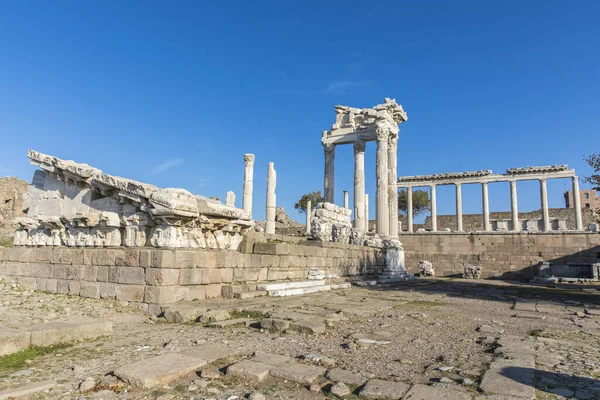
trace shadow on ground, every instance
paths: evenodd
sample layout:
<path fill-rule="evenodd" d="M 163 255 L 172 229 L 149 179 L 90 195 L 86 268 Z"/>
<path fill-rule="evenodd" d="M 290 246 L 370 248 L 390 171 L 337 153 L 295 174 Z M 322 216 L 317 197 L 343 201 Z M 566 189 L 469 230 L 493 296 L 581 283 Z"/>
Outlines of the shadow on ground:
<path fill-rule="evenodd" d="M 600 381 L 590 378 L 554 372 L 550 372 L 541 370 L 533 370 L 535 376 L 536 388 L 539 391 L 564 397 L 568 399 L 577 399 L 581 398 L 592 399 L 596 399 L 600 398 Z M 518 367 L 506 367 L 499 372 L 504 376 L 521 384 L 529 386 L 533 386 L 530 378 L 532 373 L 532 368 Z"/>

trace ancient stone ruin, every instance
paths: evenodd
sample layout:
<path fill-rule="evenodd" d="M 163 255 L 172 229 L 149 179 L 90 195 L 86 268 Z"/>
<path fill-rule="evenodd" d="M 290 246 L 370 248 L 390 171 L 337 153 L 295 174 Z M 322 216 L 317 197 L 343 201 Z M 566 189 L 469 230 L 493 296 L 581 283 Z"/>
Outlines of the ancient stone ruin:
<path fill-rule="evenodd" d="M 237 249 L 242 240 L 242 234 L 255 225 L 249 213 L 233 205 L 234 199 L 233 193 L 228 194 L 228 205 L 206 197 L 192 194 L 186 190 L 174 188 L 162 189 L 148 184 L 110 175 L 88 165 L 60 159 L 31 150 L 27 153 L 31 163 L 41 169 L 35 173 L 23 204 L 28 216 L 18 219 L 14 242 L 15 246 L 126 247 L 141 247 L 145 246 L 181 248 Z"/>

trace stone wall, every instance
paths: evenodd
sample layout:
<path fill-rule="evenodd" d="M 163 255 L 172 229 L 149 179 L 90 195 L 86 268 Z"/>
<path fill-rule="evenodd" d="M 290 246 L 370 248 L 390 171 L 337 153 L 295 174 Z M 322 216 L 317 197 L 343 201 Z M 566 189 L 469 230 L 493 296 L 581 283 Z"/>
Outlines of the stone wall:
<path fill-rule="evenodd" d="M 0 176 L 0 241 L 4 240 L 8 243 L 8 238 L 14 236 L 13 220 L 18 217 L 22 217 L 26 214 L 22 212 L 23 200 L 23 196 L 27 191 L 28 183 L 15 177 L 9 178 L 11 177 L 1 178 Z"/>
<path fill-rule="evenodd" d="M 318 269 L 341 276 L 374 275 L 381 272 L 385 264 L 385 257 L 379 249 L 345 244 L 304 241 L 279 235 L 248 233 L 238 250 L 122 248 L 15 247 L 10 249 L 0 249 L 0 278 L 17 282 L 25 289 L 67 294 L 93 298 L 104 298 L 130 302 L 152 312 L 157 310 L 156 305 L 196 299 L 219 297 L 232 285 L 243 284 L 246 290 L 254 290 L 252 285 L 262 281 L 291 280 L 306 279 L 310 269 Z"/>
<path fill-rule="evenodd" d="M 574 230 L 576 226 L 574 214 L 574 210 L 569 208 L 550 208 L 549 213 L 550 219 L 562 219 L 566 220 L 568 230 Z M 463 231 L 470 232 L 483 231 L 483 214 L 463 214 Z M 437 230 L 441 231 L 448 228 L 454 232 L 456 229 L 456 215 L 437 215 Z M 519 212 L 519 220 L 536 219 L 542 219 L 541 210 L 536 210 L 529 212 Z M 594 222 L 594 218 L 591 209 L 584 209 L 582 211 L 583 228 L 588 229 L 589 224 Z M 490 220 L 511 220 L 511 212 L 490 212 Z M 427 215 L 423 227 L 428 231 L 431 227 L 431 217 Z M 405 229 L 405 224 L 402 225 Z"/>
<path fill-rule="evenodd" d="M 576 233 L 572 232 L 554 233 L 451 233 L 436 232 L 438 233 L 406 234 L 399 236 L 405 250 L 406 266 L 410 273 L 419 273 L 417 265 L 420 260 L 431 261 L 437 276 L 449 276 L 462 274 L 465 265 L 477 265 L 483 267 L 483 278 L 496 277 L 507 279 L 527 280 L 536 275 L 542 260 L 557 263 L 593 263 L 600 262 L 600 233 Z"/>

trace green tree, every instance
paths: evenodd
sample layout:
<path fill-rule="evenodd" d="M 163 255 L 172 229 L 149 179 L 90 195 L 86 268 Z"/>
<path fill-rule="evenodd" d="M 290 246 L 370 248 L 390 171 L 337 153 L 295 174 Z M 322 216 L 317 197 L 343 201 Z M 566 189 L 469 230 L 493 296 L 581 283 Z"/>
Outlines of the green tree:
<path fill-rule="evenodd" d="M 430 205 L 429 192 L 425 190 L 413 190 L 412 199 L 413 217 L 414 217 L 426 211 L 430 210 Z M 408 203 L 407 200 L 408 198 L 406 189 L 402 189 L 398 195 L 398 206 L 399 212 L 406 216 L 407 216 Z"/>
<path fill-rule="evenodd" d="M 588 156 L 585 160 L 590 166 L 594 171 L 592 175 L 584 179 L 584 181 L 591 184 L 594 189 L 600 190 L 600 154 L 595 154 Z"/>
<path fill-rule="evenodd" d="M 320 190 L 315 192 L 311 192 L 307 194 L 302 195 L 301 199 L 294 205 L 295 209 L 301 212 L 306 212 L 307 206 L 307 202 L 311 200 L 311 208 L 315 210 L 317 203 L 321 203 L 326 201 Z"/>

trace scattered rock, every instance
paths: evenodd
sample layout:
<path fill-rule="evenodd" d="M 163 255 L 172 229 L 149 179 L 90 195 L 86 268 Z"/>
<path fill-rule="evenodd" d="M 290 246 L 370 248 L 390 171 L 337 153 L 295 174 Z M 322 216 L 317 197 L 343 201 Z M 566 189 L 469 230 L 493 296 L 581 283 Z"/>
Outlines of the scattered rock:
<path fill-rule="evenodd" d="M 424 276 L 434 276 L 435 272 L 431 262 L 424 260 L 420 261 L 419 260 L 418 267 L 421 275 Z"/>
<path fill-rule="evenodd" d="M 447 366 L 443 366 L 438 368 L 438 370 L 445 372 L 448 372 L 453 370 L 454 368 L 455 367 Z"/>
<path fill-rule="evenodd" d="M 478 266 L 465 266 L 464 269 L 464 277 L 467 279 L 480 279 L 482 274 L 483 268 L 484 267 Z"/>
<path fill-rule="evenodd" d="M 462 384 L 466 386 L 470 386 L 475 384 L 475 383 L 472 379 L 468 378 L 463 378 L 462 380 Z"/>
<path fill-rule="evenodd" d="M 96 386 L 96 382 L 94 378 L 90 377 L 88 377 L 88 378 L 81 382 L 79 386 L 79 390 L 82 394 L 83 393 L 90 391 Z"/>
<path fill-rule="evenodd" d="M 439 382 L 444 383 L 453 383 L 455 382 L 451 379 L 446 377 L 441 377 L 439 380 Z"/>
<path fill-rule="evenodd" d="M 338 382 L 338 383 L 331 387 L 330 392 L 336 396 L 339 397 L 343 397 L 348 395 L 351 394 L 351 390 L 349 389 L 347 385 L 342 382 Z"/>
<path fill-rule="evenodd" d="M 220 379 L 222 375 L 221 376 L 221 372 L 218 369 L 213 366 L 209 366 L 209 367 L 202 369 L 200 376 L 203 378 L 208 379 Z"/>
<path fill-rule="evenodd" d="M 301 356 L 302 359 L 309 361 L 313 363 L 330 367 L 335 365 L 336 364 L 336 360 L 326 356 L 310 353 L 308 353 Z"/>
<path fill-rule="evenodd" d="M 266 400 L 266 396 L 259 392 L 255 392 L 252 392 L 248 397 L 249 400 Z"/>

